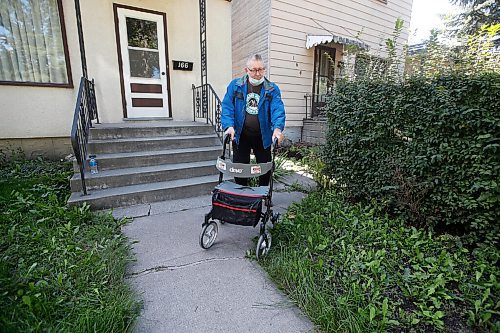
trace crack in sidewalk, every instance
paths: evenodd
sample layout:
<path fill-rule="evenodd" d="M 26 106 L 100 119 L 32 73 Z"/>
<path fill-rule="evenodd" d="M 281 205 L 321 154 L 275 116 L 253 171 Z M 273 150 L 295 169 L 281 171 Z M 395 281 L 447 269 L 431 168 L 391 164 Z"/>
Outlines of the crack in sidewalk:
<path fill-rule="evenodd" d="M 126 278 L 129 278 L 143 276 L 152 273 L 160 272 L 168 270 L 169 271 L 191 267 L 210 262 L 217 261 L 237 260 L 246 259 L 245 257 L 227 257 L 225 258 L 210 258 L 202 260 L 197 261 L 190 263 L 178 265 L 163 265 L 157 266 L 143 270 L 138 272 L 134 272 L 126 275 Z"/>

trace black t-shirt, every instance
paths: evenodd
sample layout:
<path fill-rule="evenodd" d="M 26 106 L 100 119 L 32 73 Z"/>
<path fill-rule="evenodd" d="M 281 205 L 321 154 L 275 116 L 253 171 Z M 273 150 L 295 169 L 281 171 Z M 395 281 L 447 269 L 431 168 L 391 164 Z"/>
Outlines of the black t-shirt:
<path fill-rule="evenodd" d="M 247 136 L 254 136 L 261 135 L 260 130 L 260 125 L 258 117 L 258 107 L 260 99 L 260 95 L 262 87 L 262 84 L 254 86 L 247 81 L 248 89 L 246 97 L 246 111 L 245 120 L 243 128 L 243 133 Z"/>

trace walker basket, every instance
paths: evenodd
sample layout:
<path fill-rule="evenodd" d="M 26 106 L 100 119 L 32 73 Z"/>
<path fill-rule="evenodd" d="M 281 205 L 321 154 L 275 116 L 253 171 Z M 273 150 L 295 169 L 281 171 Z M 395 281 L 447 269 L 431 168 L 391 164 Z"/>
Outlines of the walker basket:
<path fill-rule="evenodd" d="M 255 227 L 258 223 L 262 215 L 263 200 L 267 194 L 268 187 L 252 187 L 240 186 L 231 182 L 227 181 L 220 184 L 213 190 L 212 199 L 212 218 L 220 220 L 228 223 L 246 226 L 251 226 Z"/>

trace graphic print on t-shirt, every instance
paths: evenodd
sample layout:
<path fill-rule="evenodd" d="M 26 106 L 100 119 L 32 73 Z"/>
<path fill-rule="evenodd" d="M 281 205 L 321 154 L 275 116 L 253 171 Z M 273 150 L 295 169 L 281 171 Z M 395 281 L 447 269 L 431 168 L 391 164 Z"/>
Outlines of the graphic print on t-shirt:
<path fill-rule="evenodd" d="M 246 99 L 246 112 L 251 115 L 257 115 L 258 113 L 258 106 L 260 98 L 260 95 L 256 93 L 248 93 Z"/>

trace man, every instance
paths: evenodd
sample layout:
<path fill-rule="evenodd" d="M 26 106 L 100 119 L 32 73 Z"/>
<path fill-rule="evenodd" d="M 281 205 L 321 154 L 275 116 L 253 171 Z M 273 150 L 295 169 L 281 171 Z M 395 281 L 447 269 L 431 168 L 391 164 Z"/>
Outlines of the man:
<path fill-rule="evenodd" d="M 225 135 L 230 135 L 235 144 L 234 148 L 233 163 L 250 163 L 250 151 L 253 150 L 257 163 L 271 162 L 271 144 L 275 138 L 280 142 L 283 138 L 282 132 L 285 124 L 285 111 L 278 86 L 268 80 L 265 76 L 265 68 L 261 55 L 255 54 L 248 59 L 245 70 L 246 74 L 242 77 L 232 80 L 227 89 L 222 105 L 221 125 L 225 131 Z M 259 186 L 268 186 L 270 179 L 270 172 L 259 177 Z M 236 183 L 247 186 L 249 179 L 241 178 L 235 178 Z"/>

